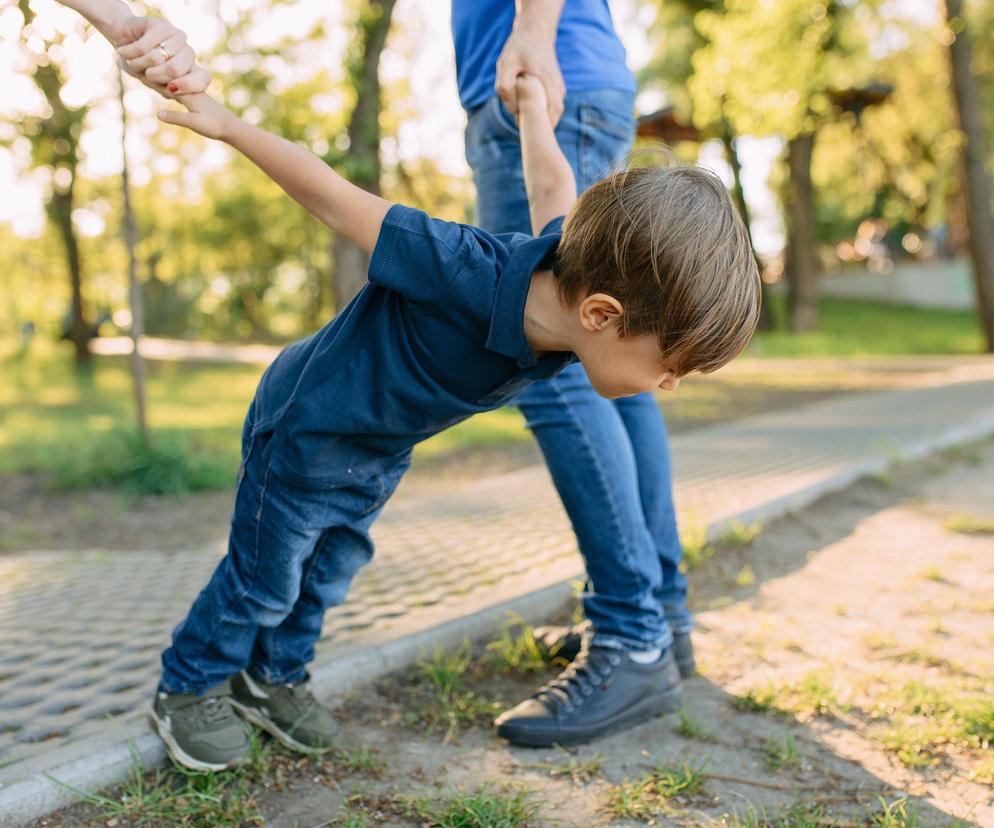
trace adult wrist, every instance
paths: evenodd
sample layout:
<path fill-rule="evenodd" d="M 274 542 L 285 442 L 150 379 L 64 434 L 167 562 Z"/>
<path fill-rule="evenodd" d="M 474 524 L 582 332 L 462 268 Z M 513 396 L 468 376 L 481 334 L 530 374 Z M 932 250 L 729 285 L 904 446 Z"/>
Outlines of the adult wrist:
<path fill-rule="evenodd" d="M 554 45 L 563 3 L 563 0 L 531 0 L 531 2 L 523 2 L 513 24 L 513 31 L 522 35 L 533 36 L 549 41 L 550 45 Z"/>
<path fill-rule="evenodd" d="M 133 15 L 130 9 L 125 3 L 116 0 L 66 0 L 65 4 L 79 13 L 105 37 L 113 42 L 112 34 L 121 23 Z"/>

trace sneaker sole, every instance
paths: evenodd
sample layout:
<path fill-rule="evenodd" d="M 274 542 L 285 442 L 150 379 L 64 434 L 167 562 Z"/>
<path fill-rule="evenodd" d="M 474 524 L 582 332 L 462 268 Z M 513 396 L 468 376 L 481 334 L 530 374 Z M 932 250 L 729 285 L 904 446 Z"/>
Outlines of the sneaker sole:
<path fill-rule="evenodd" d="M 676 712 L 682 705 L 682 695 L 680 686 L 676 686 L 655 698 L 651 702 L 634 710 L 629 710 L 601 723 L 597 727 L 580 731 L 546 730 L 538 730 L 526 727 L 517 727 L 512 723 L 499 724 L 496 729 L 497 735 L 515 745 L 526 747 L 550 747 L 554 745 L 568 746 L 583 743 L 617 731 L 623 730 L 660 715 Z"/>
<path fill-rule="evenodd" d="M 153 710 L 148 715 L 150 722 L 162 740 L 166 747 L 167 752 L 174 762 L 188 769 L 196 771 L 220 771 L 232 769 L 240 766 L 247 760 L 247 756 L 239 756 L 226 763 L 211 763 L 196 759 L 182 749 L 176 741 L 171 731 Z"/>
<path fill-rule="evenodd" d="M 260 713 L 257 709 L 241 703 L 234 698 L 230 698 L 228 703 L 248 721 L 269 733 L 284 745 L 294 751 L 306 754 L 323 754 L 334 750 L 334 745 L 323 747 L 313 747 L 298 741 L 280 727 L 276 722 Z"/>

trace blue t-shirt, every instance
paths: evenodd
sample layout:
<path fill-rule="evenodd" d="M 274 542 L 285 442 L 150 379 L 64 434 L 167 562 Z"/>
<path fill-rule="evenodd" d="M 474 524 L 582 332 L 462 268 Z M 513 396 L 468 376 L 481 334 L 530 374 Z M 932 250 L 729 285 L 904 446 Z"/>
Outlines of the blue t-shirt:
<path fill-rule="evenodd" d="M 627 67 L 625 50 L 614 29 L 607 0 L 565 0 L 557 29 L 556 50 L 567 91 L 617 89 L 635 92 L 636 87 L 633 75 Z M 455 47 L 457 78 L 460 100 L 467 110 L 474 109 L 495 94 L 496 64 L 505 43 L 511 32 L 515 14 L 515 0 L 452 0 L 451 19 Z"/>
<path fill-rule="evenodd" d="M 518 234 L 492 235 L 475 227 L 434 219 L 422 211 L 396 204 L 388 211 L 369 264 L 369 283 L 335 319 L 313 335 L 286 348 L 265 372 L 256 395 L 253 434 L 274 432 L 267 449 L 271 470 L 289 483 L 311 487 L 338 486 L 368 480 L 405 460 L 416 443 L 478 412 L 496 408 L 529 383 L 555 374 L 576 358 L 571 353 L 549 352 L 537 360 L 524 335 L 524 307 L 533 272 L 549 265 L 561 235 L 561 218 L 551 222 L 540 237 Z"/>

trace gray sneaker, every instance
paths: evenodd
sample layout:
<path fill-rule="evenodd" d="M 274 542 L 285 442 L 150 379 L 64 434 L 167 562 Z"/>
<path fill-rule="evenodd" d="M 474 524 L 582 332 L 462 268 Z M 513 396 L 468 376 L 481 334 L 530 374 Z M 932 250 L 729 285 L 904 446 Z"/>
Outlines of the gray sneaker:
<path fill-rule="evenodd" d="M 251 752 L 251 743 L 246 725 L 230 706 L 231 687 L 228 681 L 209 690 L 203 696 L 157 692 L 150 717 L 151 722 L 164 742 L 171 758 L 178 764 L 195 771 L 222 770 L 234 767 L 248 760 Z"/>
<path fill-rule="evenodd" d="M 232 706 L 248 720 L 271 734 L 290 749 L 306 753 L 322 753 L 333 749 L 338 742 L 341 728 L 329 710 L 317 701 L 306 682 L 294 684 L 271 685 L 251 676 L 244 670 L 232 678 Z"/>

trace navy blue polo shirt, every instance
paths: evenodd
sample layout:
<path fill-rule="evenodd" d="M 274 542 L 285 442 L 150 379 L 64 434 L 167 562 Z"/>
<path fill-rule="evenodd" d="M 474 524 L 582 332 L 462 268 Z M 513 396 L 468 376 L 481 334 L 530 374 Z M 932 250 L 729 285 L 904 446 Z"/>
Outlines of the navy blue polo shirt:
<path fill-rule="evenodd" d="M 475 227 L 431 218 L 422 211 L 396 204 L 387 212 L 369 265 L 368 282 L 356 298 L 319 332 L 286 348 L 265 372 L 256 395 L 253 434 L 274 432 L 266 450 L 272 472 L 292 484 L 311 487 L 339 486 L 370 479 L 406 459 L 415 444 L 478 412 L 497 408 L 529 383 L 555 374 L 576 358 L 569 352 L 548 352 L 537 360 L 524 335 L 524 307 L 533 272 L 549 267 L 561 234 L 562 219 L 553 220 L 538 238 L 523 234 L 493 235 Z"/>

